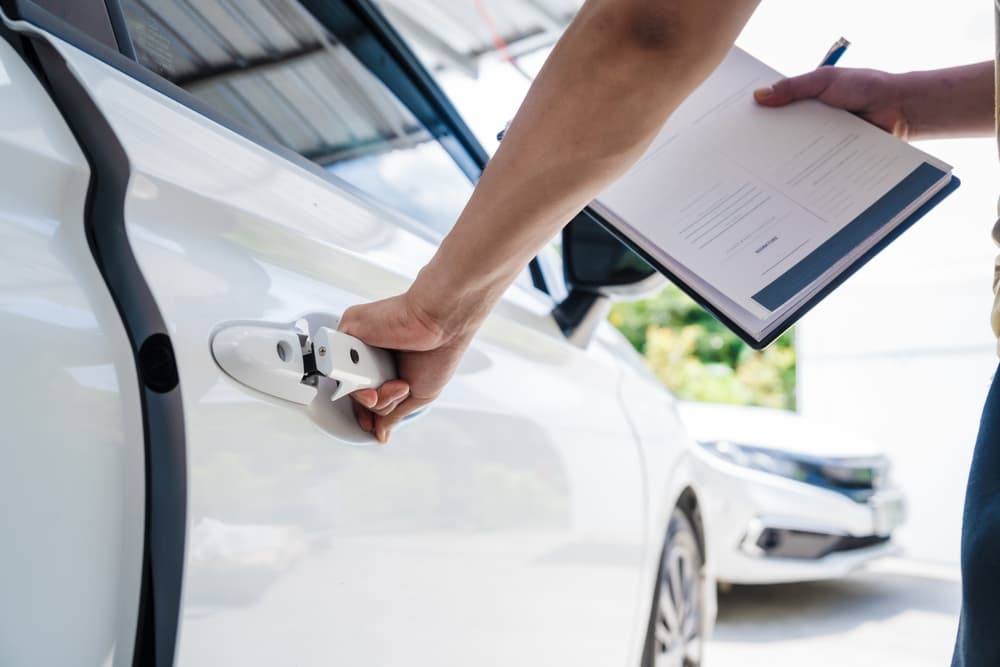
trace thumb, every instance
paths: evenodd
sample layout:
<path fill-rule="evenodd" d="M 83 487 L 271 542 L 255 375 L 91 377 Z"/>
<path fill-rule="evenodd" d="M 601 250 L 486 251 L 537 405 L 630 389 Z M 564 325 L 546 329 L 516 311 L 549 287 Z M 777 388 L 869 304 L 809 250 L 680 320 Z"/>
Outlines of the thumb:
<path fill-rule="evenodd" d="M 754 92 L 755 101 L 764 106 L 775 107 L 783 106 L 798 100 L 816 98 L 822 95 L 830 85 L 835 75 L 835 70 L 831 67 L 822 67 L 818 69 L 799 76 L 782 79 L 769 87 L 759 89 Z"/>

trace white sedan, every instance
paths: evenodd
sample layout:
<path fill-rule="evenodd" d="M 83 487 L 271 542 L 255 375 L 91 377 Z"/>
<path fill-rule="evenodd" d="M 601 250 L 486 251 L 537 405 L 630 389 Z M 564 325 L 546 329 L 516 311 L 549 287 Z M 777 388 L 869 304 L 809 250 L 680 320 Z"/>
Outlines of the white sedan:
<path fill-rule="evenodd" d="M 812 422 L 793 413 L 769 409 L 688 402 L 680 405 L 679 412 L 697 444 L 701 485 L 705 489 L 708 553 L 720 582 L 759 584 L 838 578 L 873 559 L 893 553 L 892 532 L 905 518 L 905 500 L 900 490 L 891 484 L 889 459 L 877 448 L 838 428 Z"/>
<path fill-rule="evenodd" d="M 627 342 L 604 321 L 609 296 L 649 286 L 650 272 L 583 213 L 563 237 L 569 291 L 540 259 L 510 291 L 483 329 L 439 403 L 401 425 L 388 447 L 378 447 L 359 430 L 336 381 L 358 377 L 362 348 L 339 347 L 332 332 L 346 307 L 405 290 L 454 220 L 485 163 L 486 155 L 428 74 L 369 2 L 274 0 L 20 0 L 0 4 L 0 316 L 4 464 L 0 468 L 0 665 L 9 666 L 112 665 L 588 665 L 599 666 L 700 665 L 702 641 L 713 619 L 715 585 L 705 559 L 701 498 L 692 451 L 669 396 L 643 369 Z"/>

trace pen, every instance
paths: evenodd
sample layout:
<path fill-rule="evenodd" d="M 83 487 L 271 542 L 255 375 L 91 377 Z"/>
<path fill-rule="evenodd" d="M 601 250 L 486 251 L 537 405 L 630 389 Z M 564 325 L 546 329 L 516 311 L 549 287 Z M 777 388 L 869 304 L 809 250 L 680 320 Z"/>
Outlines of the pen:
<path fill-rule="evenodd" d="M 833 44 L 820 64 L 819 67 L 830 66 L 834 66 L 844 54 L 850 45 L 849 41 L 842 37 Z"/>

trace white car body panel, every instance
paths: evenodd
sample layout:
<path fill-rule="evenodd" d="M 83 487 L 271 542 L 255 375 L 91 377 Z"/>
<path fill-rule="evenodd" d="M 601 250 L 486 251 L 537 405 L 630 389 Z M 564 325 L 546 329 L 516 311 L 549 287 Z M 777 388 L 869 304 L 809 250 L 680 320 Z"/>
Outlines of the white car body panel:
<path fill-rule="evenodd" d="M 653 506 L 647 520 L 647 528 L 654 536 L 669 520 L 669 516 L 682 494 L 687 490 L 695 493 L 702 521 L 699 526 L 705 550 L 703 608 L 703 626 L 706 638 L 710 636 L 717 616 L 716 576 L 714 559 L 708 551 L 707 540 L 714 527 L 715 517 L 706 514 L 705 497 L 713 491 L 712 487 L 693 485 L 691 481 L 698 478 L 700 468 L 693 454 L 696 448 L 677 412 L 677 402 L 672 395 L 664 391 L 661 384 L 629 342 L 617 331 L 608 326 L 598 332 L 597 341 L 615 353 L 632 371 L 623 377 L 621 399 L 630 414 L 634 416 L 633 427 L 641 443 L 646 477 L 653 498 L 661 498 L 662 490 L 666 490 L 666 501 Z"/>
<path fill-rule="evenodd" d="M 142 558 L 144 503 L 143 430 L 135 365 L 121 320 L 89 252 L 82 219 L 89 174 L 87 162 L 44 88 L 6 41 L 0 40 L 0 213 L 0 327 L 4 342 L 0 363 L 7 381 L 0 409 L 4 463 L 0 468 L 0 523 L 4 535 L 0 558 L 0 665 L 68 666 L 131 663 Z"/>
<path fill-rule="evenodd" d="M 635 665 L 639 660 L 664 524 L 674 490 L 645 480 L 640 448 L 618 394 L 624 365 L 600 344 L 583 351 L 566 344 L 543 303 L 515 288 L 483 329 L 451 385 L 429 412 L 400 427 L 388 447 L 348 445 L 298 407 L 234 384 L 212 361 L 209 344 L 212 331 L 227 321 L 289 322 L 308 313 L 336 316 L 349 306 L 402 291 L 434 247 L 398 226 L 389 215 L 52 37 L 119 137 L 134 169 L 126 205 L 127 228 L 135 254 L 171 332 L 180 372 L 188 450 L 189 526 L 178 662 L 185 665 L 358 664 L 550 664 Z M 653 467 L 666 466 L 672 457 L 664 451 Z M 658 443 L 657 448 L 681 450 L 678 443 Z M 647 493 L 658 500 L 656 508 L 646 508 Z"/>

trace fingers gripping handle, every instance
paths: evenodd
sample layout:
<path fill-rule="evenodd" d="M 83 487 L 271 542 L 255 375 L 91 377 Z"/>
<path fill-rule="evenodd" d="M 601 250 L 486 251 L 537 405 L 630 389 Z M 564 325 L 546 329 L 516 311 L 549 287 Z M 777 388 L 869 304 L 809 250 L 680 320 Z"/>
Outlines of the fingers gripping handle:
<path fill-rule="evenodd" d="M 356 390 L 368 388 L 377 388 L 387 381 L 398 377 L 393 354 L 386 350 L 372 347 L 352 336 L 326 327 L 319 327 L 312 337 L 316 368 L 322 374 L 338 381 L 339 385 L 330 400 L 335 401 Z"/>

